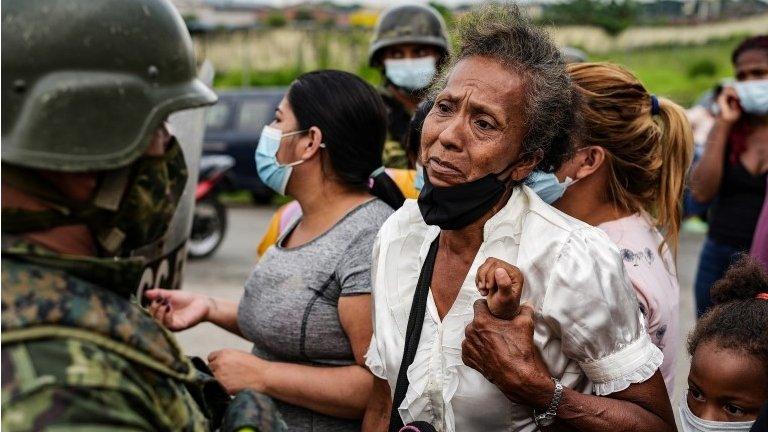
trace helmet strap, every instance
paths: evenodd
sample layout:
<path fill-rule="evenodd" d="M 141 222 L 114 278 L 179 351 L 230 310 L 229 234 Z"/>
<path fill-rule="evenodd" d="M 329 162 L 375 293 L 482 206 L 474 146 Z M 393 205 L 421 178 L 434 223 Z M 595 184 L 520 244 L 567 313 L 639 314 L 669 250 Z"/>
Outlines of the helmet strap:
<path fill-rule="evenodd" d="M 126 167 L 113 170 L 105 174 L 101 181 L 93 202 L 94 206 L 98 208 L 111 211 L 117 211 L 120 205 L 130 177 L 130 168 Z"/>

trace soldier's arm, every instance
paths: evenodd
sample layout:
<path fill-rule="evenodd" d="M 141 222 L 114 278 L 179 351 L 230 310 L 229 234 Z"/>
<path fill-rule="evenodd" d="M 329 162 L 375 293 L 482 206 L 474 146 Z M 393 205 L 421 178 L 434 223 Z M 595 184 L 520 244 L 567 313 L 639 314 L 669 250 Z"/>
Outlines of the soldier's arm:
<path fill-rule="evenodd" d="M 135 400 L 132 396 L 116 391 L 85 387 L 65 387 L 54 385 L 45 386 L 4 403 L 2 409 L 2 430 L 10 432 L 55 430 L 60 431 L 77 431 L 86 428 L 90 431 L 117 431 L 146 432 L 158 430 L 147 421 L 147 408 L 143 402 Z"/>
<path fill-rule="evenodd" d="M 208 431 L 208 422 L 184 387 L 171 379 L 130 362 L 117 354 L 85 341 L 64 338 L 33 341 L 2 346 L 2 431 L 68 430 L 119 431 L 162 431 L 179 430 Z"/>

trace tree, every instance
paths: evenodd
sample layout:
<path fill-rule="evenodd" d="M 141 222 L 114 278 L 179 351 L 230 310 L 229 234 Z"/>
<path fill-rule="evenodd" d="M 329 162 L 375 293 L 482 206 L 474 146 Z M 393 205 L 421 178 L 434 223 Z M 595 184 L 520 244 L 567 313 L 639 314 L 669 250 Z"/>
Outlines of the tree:
<path fill-rule="evenodd" d="M 279 11 L 274 11 L 269 14 L 266 19 L 266 24 L 270 27 L 281 27 L 285 26 L 287 21 L 283 14 Z"/>
<path fill-rule="evenodd" d="M 309 22 L 314 20 L 314 17 L 312 13 L 313 12 L 308 9 L 303 7 L 297 10 L 295 14 L 294 19 L 295 21 L 304 22 Z"/>
<path fill-rule="evenodd" d="M 453 21 L 453 14 L 450 9 L 446 6 L 436 1 L 429 1 L 429 5 L 438 11 L 448 25 L 450 25 Z"/>

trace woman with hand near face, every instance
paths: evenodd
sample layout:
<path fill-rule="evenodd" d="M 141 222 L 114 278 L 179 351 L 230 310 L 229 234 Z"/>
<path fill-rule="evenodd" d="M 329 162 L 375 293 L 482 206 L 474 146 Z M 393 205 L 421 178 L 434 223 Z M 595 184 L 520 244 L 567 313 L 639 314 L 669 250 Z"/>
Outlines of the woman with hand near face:
<path fill-rule="evenodd" d="M 171 330 L 178 331 L 207 321 L 254 342 L 252 352 L 222 350 L 211 353 L 208 359 L 214 375 L 231 394 L 248 387 L 273 397 L 290 431 L 358 431 L 372 384 L 372 375 L 363 365 L 363 357 L 371 338 L 370 253 L 376 233 L 395 205 L 378 198 L 392 182 L 383 172 L 381 155 L 386 133 L 386 110 L 375 89 L 353 74 L 337 71 L 320 71 L 302 75 L 296 79 L 279 105 L 273 122 L 264 129 L 256 154 L 256 163 L 261 179 L 278 193 L 288 193 L 300 203 L 303 213 L 281 236 L 256 265 L 246 284 L 243 298 L 237 303 L 182 291 L 151 290 L 147 293 L 154 316 Z"/>
<path fill-rule="evenodd" d="M 598 230 L 553 209 L 522 183 L 534 168 L 555 171 L 568 153 L 578 105 L 560 53 L 548 36 L 521 17 L 515 5 L 493 5 L 469 14 L 462 25 L 460 50 L 436 92 L 433 106 L 422 127 L 420 159 L 425 169 L 425 184 L 417 201 L 408 201 L 382 226 L 373 252 L 374 335 L 365 362 L 377 378 L 364 424 L 364 431 L 396 430 L 402 422 L 427 421 L 441 431 L 528 431 L 557 424 L 582 430 L 674 430 L 674 418 L 659 367 L 663 356 L 644 331 L 634 292 L 626 276 L 618 249 Z M 517 301 L 521 297 L 527 302 L 517 317 Z"/>
<path fill-rule="evenodd" d="M 709 295 L 710 287 L 721 278 L 738 253 L 750 250 L 757 222 L 766 196 L 768 177 L 768 34 L 744 40 L 734 51 L 732 58 L 737 82 L 724 87 L 717 100 L 717 115 L 702 156 L 690 174 L 693 197 L 700 202 L 712 202 L 709 214 L 709 230 L 707 239 L 701 253 L 695 284 L 697 316 L 701 316 L 712 304 Z"/>
<path fill-rule="evenodd" d="M 674 256 L 677 249 L 684 181 L 692 157 L 693 143 L 690 127 L 683 109 L 669 100 L 648 93 L 634 75 L 617 65 L 596 63 L 569 65 L 568 70 L 575 87 L 583 100 L 582 109 L 583 129 L 576 143 L 573 155 L 557 172 L 558 180 L 571 183 L 554 206 L 567 214 L 603 230 L 620 249 L 625 267 L 636 292 L 650 338 L 665 354 L 661 369 L 669 393 L 673 394 L 675 360 L 679 345 L 678 322 L 679 287 Z"/>

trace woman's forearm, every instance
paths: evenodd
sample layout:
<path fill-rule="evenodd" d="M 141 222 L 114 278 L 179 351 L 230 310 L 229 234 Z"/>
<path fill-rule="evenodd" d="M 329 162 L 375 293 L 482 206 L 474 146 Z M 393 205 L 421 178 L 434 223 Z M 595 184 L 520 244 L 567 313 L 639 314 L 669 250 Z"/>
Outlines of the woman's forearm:
<path fill-rule="evenodd" d="M 389 426 L 389 420 L 392 403 L 390 387 L 387 381 L 374 376 L 373 390 L 366 409 L 362 427 L 362 432 L 379 432 L 386 431 Z"/>
<path fill-rule="evenodd" d="M 566 389 L 563 400 L 558 411 L 558 422 L 575 428 L 580 431 L 631 431 L 635 432 L 642 431 L 675 431 L 674 419 L 665 420 L 658 415 L 635 403 L 627 401 L 579 393 L 570 389 Z"/>
<path fill-rule="evenodd" d="M 556 425 L 565 426 L 565 431 L 574 429 L 585 432 L 600 431 L 659 431 L 676 431 L 673 414 L 666 391 L 659 391 L 659 385 L 665 385 L 661 374 L 657 373 L 646 382 L 632 385 L 626 390 L 606 396 L 598 396 L 583 394 L 568 388 L 564 390 L 562 398 L 558 406 Z M 543 385 L 531 398 L 529 402 L 540 411 L 545 411 L 550 403 L 554 392 L 554 384 L 549 391 Z M 555 426 L 551 430 L 562 430 Z"/>
<path fill-rule="evenodd" d="M 270 363 L 268 373 L 264 375 L 263 392 L 279 400 L 331 416 L 352 419 L 362 419 L 372 390 L 373 376 L 368 370 L 357 365 L 334 367 L 321 367 L 276 362 Z"/>
<path fill-rule="evenodd" d="M 695 199 L 700 202 L 709 202 L 715 197 L 719 189 L 722 177 L 724 160 L 726 152 L 727 141 L 731 130 L 732 124 L 721 120 L 717 120 L 710 131 L 702 158 L 695 165 L 691 173 L 691 180 L 692 192 Z"/>
<path fill-rule="evenodd" d="M 238 303 L 231 301 L 209 297 L 210 304 L 206 317 L 206 321 L 210 322 L 226 330 L 239 336 L 242 336 L 237 320 Z"/>

